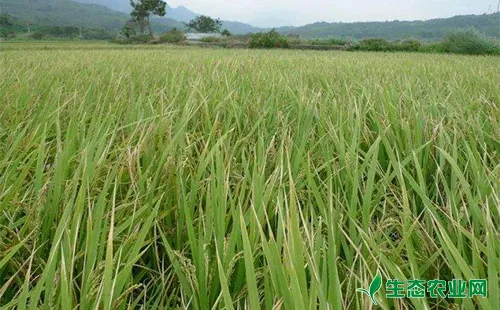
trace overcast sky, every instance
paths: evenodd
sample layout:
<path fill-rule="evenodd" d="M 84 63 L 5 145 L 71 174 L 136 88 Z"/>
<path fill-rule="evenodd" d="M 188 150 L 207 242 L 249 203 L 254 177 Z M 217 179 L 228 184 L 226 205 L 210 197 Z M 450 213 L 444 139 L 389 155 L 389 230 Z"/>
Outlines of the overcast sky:
<path fill-rule="evenodd" d="M 300 0 L 172 0 L 167 0 L 168 5 L 175 6 L 182 5 L 198 13 L 226 19 L 244 22 L 259 26 L 266 26 L 301 25 L 321 21 L 335 22 L 340 21 L 365 21 L 406 20 L 427 19 L 439 17 L 449 17 L 454 15 L 491 13 L 497 10 L 498 0 Z"/>

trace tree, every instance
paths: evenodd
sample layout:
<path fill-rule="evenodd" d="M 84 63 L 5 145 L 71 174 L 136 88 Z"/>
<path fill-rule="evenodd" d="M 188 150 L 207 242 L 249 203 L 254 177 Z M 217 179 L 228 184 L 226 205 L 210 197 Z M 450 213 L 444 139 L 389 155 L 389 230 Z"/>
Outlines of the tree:
<path fill-rule="evenodd" d="M 128 21 L 127 22 L 124 27 L 123 27 L 121 32 L 127 39 L 131 37 L 136 35 L 136 32 L 135 27 L 137 24 L 137 22 L 133 19 L 132 19 Z"/>
<path fill-rule="evenodd" d="M 272 31 L 261 33 L 257 33 L 252 35 L 250 41 L 250 48 L 290 48 L 290 44 L 287 38 L 278 33 L 275 29 L 270 30 Z"/>
<path fill-rule="evenodd" d="M 195 18 L 188 23 L 184 24 L 189 28 L 201 33 L 209 33 L 220 32 L 223 22 L 219 19 L 214 19 L 208 16 L 200 15 Z"/>
<path fill-rule="evenodd" d="M 147 25 L 149 32 L 150 36 L 153 37 L 153 32 L 151 26 L 149 15 L 165 16 L 166 12 L 166 3 L 162 0 L 130 0 L 130 4 L 134 10 L 130 13 L 132 17 L 140 27 L 141 34 L 144 34 L 144 29 Z"/>
<path fill-rule="evenodd" d="M 14 22 L 11 16 L 7 14 L 3 13 L 4 14 L 0 14 L 0 37 L 5 38 L 7 38 L 15 36 L 15 33 L 13 29 L 14 26 Z"/>
<path fill-rule="evenodd" d="M 5 27 L 10 27 L 14 25 L 13 20 L 12 22 L 12 18 L 9 14 L 3 13 L 1 14 L 0 15 L 0 26 Z"/>
<path fill-rule="evenodd" d="M 231 32 L 227 29 L 224 29 L 221 33 L 223 36 L 228 37 L 232 36 Z"/>

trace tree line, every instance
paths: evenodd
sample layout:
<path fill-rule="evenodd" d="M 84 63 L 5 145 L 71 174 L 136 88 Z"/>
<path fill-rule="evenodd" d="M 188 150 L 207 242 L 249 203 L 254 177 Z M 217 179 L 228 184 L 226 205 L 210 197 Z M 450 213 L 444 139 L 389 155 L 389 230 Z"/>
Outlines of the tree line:
<path fill-rule="evenodd" d="M 47 38 L 74 39 L 105 40 L 109 40 L 116 37 L 116 31 L 111 31 L 96 27 L 58 26 L 60 25 L 49 25 L 27 22 L 22 21 L 6 13 L 2 13 L 0 16 L 0 38 L 5 39 L 15 39 L 20 37 L 25 38 L 39 40 Z"/>

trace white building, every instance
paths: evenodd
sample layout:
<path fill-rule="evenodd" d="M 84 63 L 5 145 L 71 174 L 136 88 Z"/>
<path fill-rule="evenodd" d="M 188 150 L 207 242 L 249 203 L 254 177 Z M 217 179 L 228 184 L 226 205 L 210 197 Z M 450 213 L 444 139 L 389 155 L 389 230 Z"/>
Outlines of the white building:
<path fill-rule="evenodd" d="M 200 40 L 206 38 L 222 38 L 222 35 L 219 33 L 185 33 L 186 39 L 189 40 L 194 40 L 192 41 Z"/>

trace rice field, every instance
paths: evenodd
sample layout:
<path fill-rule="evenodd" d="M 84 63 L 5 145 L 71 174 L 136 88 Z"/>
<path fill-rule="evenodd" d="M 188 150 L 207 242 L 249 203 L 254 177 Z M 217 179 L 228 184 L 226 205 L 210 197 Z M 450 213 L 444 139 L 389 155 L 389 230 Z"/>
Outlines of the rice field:
<path fill-rule="evenodd" d="M 200 49 L 179 47 L 128 47 L 98 43 L 0 43 L 0 309 L 480 309 L 498 309 L 500 258 L 499 142 L 500 138 L 500 58 L 424 54 Z M 488 298 L 386 298 L 386 279 L 488 280 Z M 385 284 L 375 296 L 377 306 L 357 288 L 367 289 L 379 270 Z"/>

